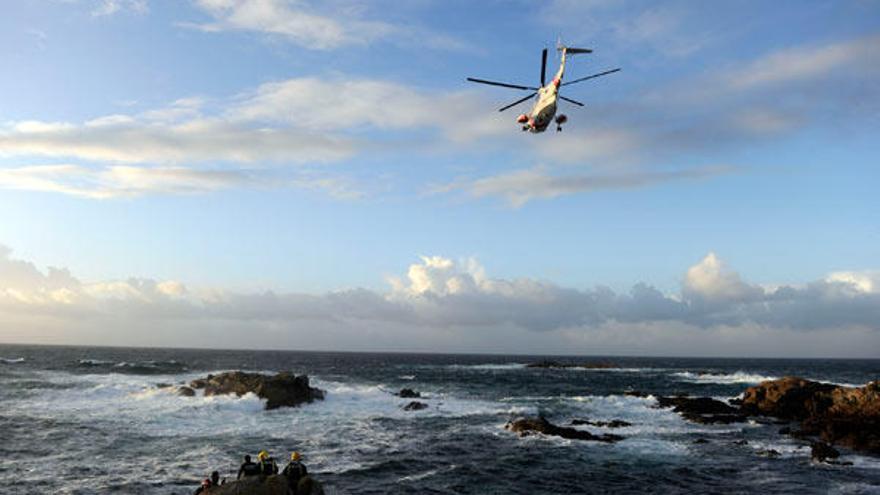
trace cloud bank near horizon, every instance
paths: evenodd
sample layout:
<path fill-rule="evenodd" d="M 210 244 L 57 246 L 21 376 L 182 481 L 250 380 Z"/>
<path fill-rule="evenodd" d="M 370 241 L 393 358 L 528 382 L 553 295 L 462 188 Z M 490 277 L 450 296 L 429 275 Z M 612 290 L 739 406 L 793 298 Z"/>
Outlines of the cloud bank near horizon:
<path fill-rule="evenodd" d="M 840 271 L 801 286 L 765 287 L 747 282 L 711 252 L 685 272 L 680 293 L 668 295 L 643 282 L 622 294 L 602 285 L 592 289 L 574 289 L 531 278 L 499 279 L 490 277 L 474 258 L 458 262 L 439 256 L 423 257 L 402 276 L 388 278 L 389 288 L 384 292 L 352 288 L 320 294 L 264 292 L 250 293 L 189 287 L 180 281 L 137 278 L 85 283 L 63 268 L 38 269 L 33 263 L 13 258 L 8 247 L 0 251 L 0 329 L 0 339 L 7 342 L 267 348 L 532 353 L 831 356 L 877 357 L 880 341 L 880 271 Z"/>

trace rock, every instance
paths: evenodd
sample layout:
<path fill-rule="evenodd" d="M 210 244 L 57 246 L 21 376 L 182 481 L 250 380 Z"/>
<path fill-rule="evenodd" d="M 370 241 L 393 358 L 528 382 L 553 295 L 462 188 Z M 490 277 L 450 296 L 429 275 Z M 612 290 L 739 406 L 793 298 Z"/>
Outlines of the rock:
<path fill-rule="evenodd" d="M 773 458 L 777 458 L 781 456 L 781 453 L 774 449 L 767 449 L 763 450 L 760 450 L 755 453 L 758 455 L 764 457 Z"/>
<path fill-rule="evenodd" d="M 642 398 L 647 398 L 650 394 L 644 392 L 633 390 L 628 390 L 623 392 L 623 395 L 628 396 Z"/>
<path fill-rule="evenodd" d="M 720 401 L 706 397 L 695 398 L 680 396 L 676 397 L 657 397 L 657 407 L 664 408 L 672 407 L 674 412 L 679 413 L 684 419 L 701 424 L 713 424 L 717 423 L 726 424 L 745 421 L 746 416 L 733 407 Z"/>
<path fill-rule="evenodd" d="M 274 409 L 280 407 L 295 407 L 301 404 L 324 398 L 324 391 L 309 386 L 308 376 L 304 375 L 297 376 L 292 373 L 284 371 L 273 376 L 254 373 L 247 373 L 239 371 L 234 371 L 213 375 L 209 375 L 203 379 L 197 379 L 190 382 L 190 388 L 195 389 L 204 389 L 205 396 L 232 394 L 241 396 L 251 392 L 267 400 L 266 409 Z"/>
<path fill-rule="evenodd" d="M 192 388 L 185 386 L 181 386 L 176 389 L 176 395 L 184 397 L 191 397 L 195 396 L 195 392 Z"/>
<path fill-rule="evenodd" d="M 706 444 L 710 442 L 704 438 L 697 438 L 691 443 L 698 444 Z"/>
<path fill-rule="evenodd" d="M 618 435 L 609 434 L 599 435 L 595 435 L 585 431 L 564 427 L 560 427 L 551 423 L 543 417 L 533 417 L 531 418 L 520 418 L 510 422 L 505 425 L 505 429 L 516 433 L 520 436 L 526 436 L 535 433 L 541 433 L 546 435 L 557 436 L 568 439 L 573 439 L 604 442 L 611 443 L 619 441 L 625 438 Z"/>
<path fill-rule="evenodd" d="M 403 398 L 420 398 L 421 394 L 418 392 L 408 388 L 404 388 L 403 387 L 397 395 L 397 396 Z"/>
<path fill-rule="evenodd" d="M 813 442 L 811 445 L 811 458 L 818 462 L 824 462 L 828 459 L 837 459 L 841 453 L 829 445 L 823 442 Z"/>
<path fill-rule="evenodd" d="M 748 445 L 749 442 L 747 440 L 743 439 L 742 439 L 732 442 L 735 445 L 741 446 Z"/>
<path fill-rule="evenodd" d="M 632 426 L 632 423 L 627 422 L 622 420 L 615 419 L 610 421 L 593 421 L 582 419 L 573 419 L 570 424 L 574 426 L 584 425 L 588 425 L 598 427 L 616 428 Z"/>
<path fill-rule="evenodd" d="M 880 380 L 861 387 L 848 387 L 816 382 L 794 377 L 786 377 L 778 380 L 766 381 L 745 390 L 741 412 L 752 415 L 764 415 L 801 422 L 800 435 L 818 436 L 827 443 L 841 445 L 869 453 L 880 454 Z"/>
<path fill-rule="evenodd" d="M 262 480 L 257 476 L 248 477 L 241 480 L 228 482 L 222 485 L 210 488 L 204 493 L 207 495 L 289 495 L 289 490 L 287 480 L 283 475 L 272 475 Z M 323 495 L 324 491 L 321 483 L 306 475 L 299 483 L 297 487 L 297 491 L 298 495 Z"/>
<path fill-rule="evenodd" d="M 606 369 L 619 368 L 616 364 L 608 362 L 598 362 L 576 363 L 565 363 L 549 360 L 526 364 L 526 368 L 572 368 L 595 369 Z"/>
<path fill-rule="evenodd" d="M 416 401 L 411 401 L 402 408 L 406 411 L 416 411 L 425 409 L 429 407 L 428 404 L 422 402 Z"/>

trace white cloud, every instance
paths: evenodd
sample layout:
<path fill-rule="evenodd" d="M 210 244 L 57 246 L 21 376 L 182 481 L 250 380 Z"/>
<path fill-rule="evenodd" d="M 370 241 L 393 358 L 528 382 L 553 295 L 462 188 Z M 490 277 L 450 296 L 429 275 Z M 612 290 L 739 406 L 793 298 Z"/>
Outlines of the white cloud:
<path fill-rule="evenodd" d="M 259 33 L 280 38 L 308 49 L 328 50 L 355 45 L 366 45 L 379 40 L 391 40 L 410 46 L 459 51 L 469 47 L 466 43 L 449 35 L 435 32 L 411 22 L 405 25 L 376 20 L 364 19 L 362 13 L 366 6 L 352 7 L 339 2 L 328 4 L 317 2 L 282 0 L 195 0 L 195 5 L 212 18 L 214 22 L 200 23 L 180 23 L 181 26 L 197 29 L 207 32 L 235 31 Z"/>
<path fill-rule="evenodd" d="M 461 191 L 473 197 L 500 197 L 506 200 L 511 207 L 520 207 L 534 199 L 550 199 L 562 196 L 605 190 L 615 190 L 645 187 L 678 180 L 707 178 L 733 172 L 733 167 L 708 167 L 693 169 L 666 171 L 639 170 L 627 172 L 608 173 L 552 174 L 544 167 L 535 167 L 467 181 L 460 181 L 433 188 L 430 193 Z"/>
<path fill-rule="evenodd" d="M 149 8 L 147 0 L 96 0 L 96 5 L 91 12 L 94 17 L 110 16 L 121 12 L 128 11 L 140 14 L 144 14 L 148 12 Z"/>
<path fill-rule="evenodd" d="M 598 348 L 619 353 L 716 354 L 765 355 L 848 355 L 875 356 L 877 347 L 859 348 L 867 343 L 880 343 L 880 294 L 864 281 L 876 279 L 876 272 L 840 272 L 802 287 L 783 286 L 769 291 L 747 283 L 712 253 L 688 270 L 681 295 L 667 295 L 645 284 L 638 284 L 627 294 L 600 287 L 589 290 L 573 289 L 526 278 L 509 280 L 491 278 L 473 258 L 459 262 L 439 256 L 428 256 L 411 265 L 403 278 L 393 278 L 387 292 L 354 289 L 315 295 L 277 292 L 244 293 L 189 287 L 177 280 L 136 279 L 84 283 L 62 269 L 39 270 L 31 263 L 13 259 L 6 248 L 0 250 L 0 340 L 32 341 L 51 337 L 55 343 L 101 343 L 171 345 L 249 346 L 240 336 L 259 337 L 260 346 L 288 344 L 296 348 L 401 349 L 513 352 L 597 352 Z M 806 342 L 823 346 L 811 353 Z M 31 334 L 17 333 L 30 328 Z"/>

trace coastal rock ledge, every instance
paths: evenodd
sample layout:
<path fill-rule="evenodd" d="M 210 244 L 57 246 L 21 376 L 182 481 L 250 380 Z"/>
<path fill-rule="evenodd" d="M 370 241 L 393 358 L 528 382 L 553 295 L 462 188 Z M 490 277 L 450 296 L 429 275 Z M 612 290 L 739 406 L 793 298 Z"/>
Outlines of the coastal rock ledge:
<path fill-rule="evenodd" d="M 740 407 L 744 414 L 773 416 L 784 419 L 800 421 L 802 430 L 799 434 L 818 435 L 826 442 L 880 455 L 880 379 L 861 387 L 849 387 L 817 382 L 795 377 L 786 377 L 778 380 L 766 381 L 745 391 Z"/>
<path fill-rule="evenodd" d="M 310 386 L 308 375 L 296 375 L 286 370 L 273 375 L 232 371 L 197 379 L 190 382 L 189 386 L 193 389 L 199 390 L 203 389 L 205 396 L 232 394 L 239 396 L 249 393 L 253 393 L 259 397 L 267 400 L 266 409 L 275 409 L 281 407 L 294 407 L 320 399 L 324 400 L 324 391 Z"/>

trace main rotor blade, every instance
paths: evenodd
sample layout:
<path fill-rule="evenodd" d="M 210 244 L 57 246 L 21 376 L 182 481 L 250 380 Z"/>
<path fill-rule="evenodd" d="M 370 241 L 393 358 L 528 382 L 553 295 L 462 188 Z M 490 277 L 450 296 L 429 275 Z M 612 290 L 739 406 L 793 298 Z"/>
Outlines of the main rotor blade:
<path fill-rule="evenodd" d="M 580 106 L 584 106 L 584 104 L 575 100 L 559 95 L 557 95 L 558 97 L 559 98 L 573 104 Z"/>
<path fill-rule="evenodd" d="M 545 84 L 546 66 L 548 50 L 545 48 L 542 52 L 541 72 L 540 75 L 540 84 L 542 88 Z"/>
<path fill-rule="evenodd" d="M 480 79 L 472 78 L 468 77 L 467 80 L 473 82 L 491 85 L 511 88 L 515 89 L 528 90 L 537 90 L 538 88 L 527 86 L 517 85 L 506 83 L 492 81 Z"/>
<path fill-rule="evenodd" d="M 564 86 L 584 81 L 590 79 L 595 78 L 617 72 L 621 70 L 619 67 L 615 69 L 595 74 L 581 78 L 566 82 L 562 83 L 561 86 Z"/>
<path fill-rule="evenodd" d="M 538 93 L 533 93 L 512 103 L 499 109 L 499 112 L 503 112 L 503 111 L 519 104 L 535 96 Z"/>

